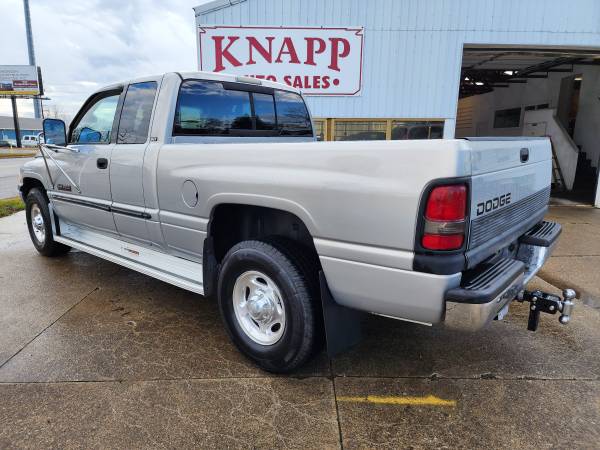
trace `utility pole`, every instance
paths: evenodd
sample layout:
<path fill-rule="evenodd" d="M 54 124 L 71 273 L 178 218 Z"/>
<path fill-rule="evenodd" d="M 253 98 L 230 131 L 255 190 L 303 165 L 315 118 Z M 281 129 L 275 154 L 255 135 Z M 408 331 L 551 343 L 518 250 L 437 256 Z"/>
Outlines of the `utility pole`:
<path fill-rule="evenodd" d="M 13 114 L 14 127 L 16 138 L 16 146 L 17 148 L 21 148 L 21 136 L 19 123 L 17 106 L 16 97 L 11 95 L 11 99 Z"/>
<path fill-rule="evenodd" d="M 33 40 L 31 21 L 30 17 L 29 0 L 23 0 L 24 11 L 26 31 L 28 51 L 29 61 L 29 65 L 36 66 L 35 54 Z M 35 118 L 41 118 L 41 110 L 39 98 L 33 97 L 34 115 Z"/>

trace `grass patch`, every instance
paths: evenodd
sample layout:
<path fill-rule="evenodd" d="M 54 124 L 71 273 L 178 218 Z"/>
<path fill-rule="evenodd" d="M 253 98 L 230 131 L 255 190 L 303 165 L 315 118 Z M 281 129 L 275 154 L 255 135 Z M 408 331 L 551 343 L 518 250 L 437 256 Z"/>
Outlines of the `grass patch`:
<path fill-rule="evenodd" d="M 0 159 L 20 158 L 30 158 L 35 156 L 35 153 L 15 153 L 13 154 L 0 154 Z"/>
<path fill-rule="evenodd" d="M 0 199 L 0 218 L 13 214 L 24 209 L 25 205 L 19 197 L 13 197 L 15 198 L 4 199 Z"/>
<path fill-rule="evenodd" d="M 32 157 L 34 157 L 38 153 L 38 149 L 0 149 L 0 159 L 7 158 Z"/>

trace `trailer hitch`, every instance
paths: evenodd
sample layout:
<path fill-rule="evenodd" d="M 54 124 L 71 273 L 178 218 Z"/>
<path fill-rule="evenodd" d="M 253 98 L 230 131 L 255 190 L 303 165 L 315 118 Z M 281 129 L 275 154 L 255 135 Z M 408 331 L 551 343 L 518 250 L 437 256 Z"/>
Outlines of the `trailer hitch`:
<path fill-rule="evenodd" d="M 536 331 L 539 325 L 540 313 L 557 314 L 555 313 L 560 312 L 559 322 L 564 325 L 569 323 L 571 315 L 574 305 L 573 301 L 576 295 L 574 289 L 563 289 L 563 300 L 558 296 L 537 290 L 533 291 L 522 290 L 514 300 L 521 302 L 530 302 L 528 325 L 527 329 L 531 331 Z"/>

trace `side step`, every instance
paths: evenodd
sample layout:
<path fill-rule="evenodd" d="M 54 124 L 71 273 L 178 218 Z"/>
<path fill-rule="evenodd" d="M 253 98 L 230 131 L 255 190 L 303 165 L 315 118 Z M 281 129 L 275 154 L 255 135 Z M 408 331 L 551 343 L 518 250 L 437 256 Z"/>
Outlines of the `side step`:
<path fill-rule="evenodd" d="M 544 247 L 548 247 L 554 243 L 562 231 L 561 225 L 557 223 L 548 221 L 544 221 L 529 230 L 520 238 L 520 242 L 525 244 Z"/>
<path fill-rule="evenodd" d="M 138 245 L 129 243 L 97 232 L 75 226 L 67 223 L 61 222 L 60 226 L 61 234 L 54 236 L 54 240 L 82 251 L 107 260 L 190 291 L 204 295 L 202 264 L 176 257 Z"/>

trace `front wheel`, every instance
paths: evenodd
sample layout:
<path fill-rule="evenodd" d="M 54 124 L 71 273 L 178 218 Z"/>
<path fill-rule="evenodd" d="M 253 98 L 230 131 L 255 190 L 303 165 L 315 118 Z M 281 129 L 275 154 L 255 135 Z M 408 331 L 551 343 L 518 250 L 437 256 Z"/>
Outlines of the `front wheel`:
<path fill-rule="evenodd" d="M 48 205 L 48 201 L 43 193 L 38 188 L 33 188 L 28 193 L 26 197 L 26 216 L 29 233 L 34 246 L 39 253 L 45 256 L 58 256 L 67 253 L 71 248 L 54 240 L 53 237 L 50 213 Z"/>
<path fill-rule="evenodd" d="M 225 257 L 219 274 L 218 299 L 220 310 L 227 332 L 240 351 L 267 371 L 279 373 L 290 372 L 301 366 L 312 356 L 321 340 L 319 336 L 319 322 L 318 293 L 315 289 L 316 267 L 311 267 L 293 251 L 288 251 L 281 241 L 244 241 L 234 246 Z"/>

